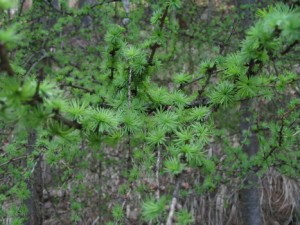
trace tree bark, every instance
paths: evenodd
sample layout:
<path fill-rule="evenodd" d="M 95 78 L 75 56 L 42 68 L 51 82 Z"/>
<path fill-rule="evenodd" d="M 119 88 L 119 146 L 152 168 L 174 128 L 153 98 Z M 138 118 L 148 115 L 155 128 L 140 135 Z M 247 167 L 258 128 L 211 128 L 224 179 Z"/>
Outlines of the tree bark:
<path fill-rule="evenodd" d="M 26 180 L 27 187 L 30 192 L 30 197 L 25 201 L 28 211 L 27 215 L 27 219 L 24 224 L 27 225 L 42 225 L 43 223 L 43 212 L 42 208 L 43 202 L 43 189 L 42 174 L 41 161 L 41 157 L 39 156 L 31 172 L 31 177 Z M 28 138 L 28 143 L 27 150 L 28 156 L 32 154 L 34 150 L 37 138 L 37 135 L 35 130 L 31 130 L 29 133 Z"/>
<path fill-rule="evenodd" d="M 247 176 L 244 182 L 244 188 L 240 191 L 242 216 L 244 221 L 244 225 L 261 225 L 262 223 L 261 210 L 260 199 L 259 180 L 256 174 L 250 172 Z M 250 132 L 250 136 L 248 138 L 248 143 L 243 145 L 243 150 L 247 153 L 248 157 L 256 155 L 259 149 L 259 144 L 257 136 L 254 132 L 250 131 L 253 124 L 253 118 L 254 116 L 251 110 L 252 106 L 252 100 L 250 99 L 248 100 L 244 100 L 241 105 L 241 127 L 242 137 L 245 132 Z"/>
<path fill-rule="evenodd" d="M 242 216 L 244 225 L 262 225 L 262 220 L 260 200 L 259 179 L 255 173 L 250 172 L 247 176 L 243 183 L 244 187 L 240 192 L 241 208 Z M 253 125 L 254 120 L 253 107 L 253 99 L 248 99 L 241 102 L 241 133 L 242 139 L 247 131 L 249 133 L 248 140 L 247 144 L 243 144 L 243 151 L 247 154 L 249 158 L 256 155 L 259 150 L 259 144 L 257 136 L 251 129 Z M 244 15 L 243 24 L 246 29 L 251 26 L 252 21 L 253 22 L 251 9 L 253 10 L 253 7 L 256 7 L 256 3 L 255 0 L 241 0 L 241 6 L 246 4 L 249 6 L 244 10 L 240 8 L 240 12 Z"/>

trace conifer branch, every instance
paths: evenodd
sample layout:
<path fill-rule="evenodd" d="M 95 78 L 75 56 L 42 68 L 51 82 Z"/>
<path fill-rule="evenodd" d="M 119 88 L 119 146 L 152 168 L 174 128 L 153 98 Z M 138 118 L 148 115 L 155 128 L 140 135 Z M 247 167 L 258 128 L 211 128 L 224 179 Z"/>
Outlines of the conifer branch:
<path fill-rule="evenodd" d="M 54 114 L 52 118 L 57 121 L 62 123 L 63 124 L 68 126 L 69 127 L 70 127 L 80 130 L 83 128 L 81 124 L 75 121 L 71 120 L 68 119 L 64 117 L 60 114 L 58 110 L 53 110 Z"/>
<path fill-rule="evenodd" d="M 198 91 L 199 95 L 200 98 L 201 96 L 205 90 L 206 88 L 209 84 L 210 80 L 212 76 L 213 75 L 219 72 L 223 71 L 225 70 L 221 70 L 217 71 L 217 65 L 215 64 L 214 63 L 213 67 L 209 68 L 207 72 L 207 79 L 205 83 L 202 88 Z"/>
<path fill-rule="evenodd" d="M 76 89 L 82 90 L 86 92 L 91 94 L 95 94 L 96 93 L 95 90 L 91 90 L 87 88 L 77 85 L 75 85 L 71 83 L 67 84 L 66 83 L 59 85 L 62 87 L 70 87 Z"/>
<path fill-rule="evenodd" d="M 285 126 L 284 124 L 287 117 L 290 113 L 296 110 L 300 107 L 300 104 L 299 104 L 294 108 L 284 113 L 280 118 L 280 127 L 277 135 L 278 135 L 277 139 L 278 141 L 277 145 L 272 147 L 268 154 L 264 155 L 264 156 L 262 161 L 266 161 L 267 159 L 271 157 L 278 148 L 282 147 L 284 140 L 284 136 L 283 131 Z M 259 167 L 254 168 L 254 172 L 256 172 L 262 169 L 262 165 L 258 166 Z"/>
<path fill-rule="evenodd" d="M 205 78 L 206 76 L 207 75 L 203 75 L 199 77 L 194 79 L 194 80 L 191 81 L 187 83 L 180 85 L 180 87 L 178 88 L 183 89 L 185 87 L 194 83 Z M 212 72 L 211 71 L 211 75 L 215 75 L 226 70 L 227 69 L 219 69 L 221 70 L 216 70 Z"/>
<path fill-rule="evenodd" d="M 209 84 L 211 77 L 216 74 L 224 71 L 228 69 L 223 69 L 217 70 L 217 68 L 215 64 L 208 72 L 207 74 L 200 77 L 188 83 L 183 86 L 184 87 L 204 78 L 207 77 L 207 79 L 205 83 L 202 88 L 198 91 L 198 96 L 196 100 L 189 104 L 184 107 L 186 108 L 190 108 L 199 107 L 199 106 L 204 104 L 205 101 L 202 98 L 201 100 L 201 96 Z"/>
<path fill-rule="evenodd" d="M 147 66 L 151 66 L 153 63 L 154 56 L 156 52 L 156 50 L 160 47 L 159 43 L 154 43 L 154 44 L 150 46 L 151 51 L 150 56 L 148 59 L 147 64 L 148 62 Z M 167 5 L 164 11 L 162 16 L 161 16 L 159 25 L 159 29 L 162 30 L 164 26 L 165 20 L 167 16 L 169 8 L 169 5 Z"/>
<path fill-rule="evenodd" d="M 232 27 L 232 28 L 228 36 L 225 41 L 220 44 L 220 55 L 222 55 L 225 50 L 225 48 L 228 44 L 228 43 L 230 40 L 232 36 L 235 31 L 236 27 L 236 20 L 234 20 L 232 24 L 233 24 Z"/>
<path fill-rule="evenodd" d="M 282 146 L 283 142 L 283 135 L 284 121 L 284 117 L 281 118 L 281 123 L 280 128 L 278 132 L 278 144 L 277 146 L 273 146 L 269 152 L 268 154 L 263 157 L 263 161 L 265 161 L 270 157 L 271 157 L 274 152 L 279 148 Z M 258 169 L 258 170 L 261 169 L 262 166 L 261 165 Z"/>
<path fill-rule="evenodd" d="M 25 72 L 24 76 L 25 76 L 31 72 L 32 70 L 33 69 L 43 60 L 48 57 L 48 55 L 44 49 L 42 49 L 41 52 L 42 52 L 42 56 L 30 66 L 30 68 Z"/>
<path fill-rule="evenodd" d="M 183 89 L 183 88 L 196 82 L 205 78 L 206 76 L 207 75 L 203 75 L 187 83 L 183 84 L 182 83 L 179 87 L 179 89 Z"/>
<path fill-rule="evenodd" d="M 284 55 L 286 54 L 294 47 L 299 43 L 299 40 L 294 41 L 292 44 L 291 44 L 284 50 L 279 54 Z"/>

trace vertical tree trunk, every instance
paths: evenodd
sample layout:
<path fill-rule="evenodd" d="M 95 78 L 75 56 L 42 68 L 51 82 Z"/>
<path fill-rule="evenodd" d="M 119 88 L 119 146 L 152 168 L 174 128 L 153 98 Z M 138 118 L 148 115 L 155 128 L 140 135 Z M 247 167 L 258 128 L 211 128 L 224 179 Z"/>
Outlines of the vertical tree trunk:
<path fill-rule="evenodd" d="M 245 188 L 242 189 L 240 193 L 241 200 L 241 204 L 242 216 L 244 221 L 244 225 L 261 225 L 262 223 L 261 213 L 260 198 L 260 194 L 258 178 L 252 171 L 247 176 L 246 180 L 244 182 Z M 248 157 L 254 156 L 258 152 L 259 148 L 259 144 L 258 139 L 256 134 L 251 131 L 251 128 L 253 124 L 253 118 L 254 116 L 251 110 L 252 106 L 252 99 L 248 100 L 244 100 L 241 105 L 241 128 L 242 136 L 246 132 L 250 132 L 250 136 L 248 138 L 248 143 L 243 145 L 243 150 L 247 153 Z"/>
<path fill-rule="evenodd" d="M 260 200 L 259 180 L 256 174 L 250 171 L 246 178 L 244 182 L 245 187 L 241 190 L 240 194 L 242 217 L 245 225 L 261 225 L 262 223 L 261 209 Z M 246 152 L 249 158 L 257 154 L 259 149 L 259 144 L 257 136 L 251 129 L 253 125 L 254 119 L 254 115 L 252 110 L 253 106 L 253 99 L 248 99 L 241 102 L 241 129 L 242 139 L 244 134 L 249 131 L 248 143 L 243 145 L 243 151 Z M 255 0 L 241 0 L 240 3 L 242 5 L 249 5 L 245 10 L 240 9 L 240 11 L 244 16 L 243 25 L 247 28 L 251 26 L 252 20 L 252 15 L 251 8 L 253 11 L 253 7 L 248 7 L 251 5 L 256 7 Z"/>
<path fill-rule="evenodd" d="M 28 210 L 27 219 L 25 223 L 25 225 L 42 225 L 43 221 L 42 204 L 43 206 L 43 191 L 42 174 L 41 161 L 41 157 L 38 157 L 34 166 L 32 170 L 31 176 L 26 181 L 27 187 L 30 192 L 30 196 L 25 202 L 26 205 Z M 28 141 L 27 152 L 29 156 L 33 153 L 35 146 L 37 137 L 35 136 L 37 135 L 35 130 L 31 130 L 28 135 Z"/>
<path fill-rule="evenodd" d="M 20 0 L 19 7 L 19 16 L 21 16 L 23 12 L 25 12 L 29 10 L 32 6 L 32 0 Z"/>
<path fill-rule="evenodd" d="M 75 8 L 77 5 L 77 0 L 69 0 L 68 2 L 68 6 L 71 8 Z"/>

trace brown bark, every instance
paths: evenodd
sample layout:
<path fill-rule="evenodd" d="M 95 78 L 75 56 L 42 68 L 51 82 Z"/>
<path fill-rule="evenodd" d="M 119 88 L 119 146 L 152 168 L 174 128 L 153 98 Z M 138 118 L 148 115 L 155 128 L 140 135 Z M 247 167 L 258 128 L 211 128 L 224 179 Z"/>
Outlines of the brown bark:
<path fill-rule="evenodd" d="M 262 223 L 261 209 L 260 200 L 259 179 L 255 173 L 251 172 L 247 176 L 243 183 L 244 187 L 240 192 L 241 208 L 242 216 L 244 225 L 261 225 Z M 258 153 L 259 149 L 259 144 L 257 136 L 252 130 L 254 120 L 253 105 L 253 99 L 248 99 L 241 102 L 241 130 L 242 138 L 246 131 L 250 133 L 247 144 L 243 144 L 243 150 L 249 157 L 254 156 Z M 244 16 L 243 24 L 246 28 L 251 26 L 252 20 L 252 13 L 253 7 L 256 7 L 256 3 L 255 0 L 241 0 L 241 5 L 248 5 L 247 10 L 241 10 L 241 12 Z M 251 73 L 251 65 L 249 65 L 248 76 L 252 76 L 256 74 Z M 250 10 L 250 5 L 253 6 Z"/>
<path fill-rule="evenodd" d="M 240 191 L 242 216 L 244 221 L 244 225 L 262 225 L 261 210 L 260 199 L 259 180 L 256 174 L 251 171 L 247 176 L 244 182 L 244 188 Z M 242 136 L 246 132 L 250 132 L 250 136 L 248 136 L 248 143 L 243 145 L 243 150 L 247 153 L 248 157 L 255 156 L 258 152 L 259 148 L 259 144 L 257 136 L 251 129 L 253 122 L 253 118 L 254 116 L 252 110 L 251 112 L 252 106 L 252 99 L 246 99 L 241 104 L 241 128 Z"/>
<path fill-rule="evenodd" d="M 19 13 L 18 13 L 20 17 L 22 14 L 22 13 L 27 11 L 31 9 L 29 8 L 31 8 L 33 3 L 32 0 L 21 0 L 20 3 L 19 9 Z"/>
<path fill-rule="evenodd" d="M 32 5 L 32 0 L 25 0 L 23 8 L 23 11 L 26 11 L 30 9 Z"/>
<path fill-rule="evenodd" d="M 27 219 L 24 224 L 27 225 L 42 225 L 43 223 L 43 213 L 42 209 L 43 201 L 43 189 L 42 174 L 41 161 L 41 157 L 40 155 L 37 159 L 32 171 L 30 178 L 26 180 L 27 187 L 30 192 L 30 197 L 25 201 L 28 211 L 27 215 Z M 28 135 L 28 141 L 27 152 L 29 155 L 33 153 L 35 146 L 37 138 L 37 135 L 35 130 L 31 130 Z"/>

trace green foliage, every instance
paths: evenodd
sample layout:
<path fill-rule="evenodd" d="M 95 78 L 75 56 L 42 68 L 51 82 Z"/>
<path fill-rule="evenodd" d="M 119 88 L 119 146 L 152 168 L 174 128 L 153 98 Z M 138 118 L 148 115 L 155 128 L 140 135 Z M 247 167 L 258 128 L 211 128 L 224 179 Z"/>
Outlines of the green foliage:
<path fill-rule="evenodd" d="M 219 105 L 227 106 L 231 104 L 235 101 L 235 88 L 234 84 L 233 84 L 228 81 L 222 81 L 210 94 L 210 99 L 212 103 L 212 104 Z"/>
<path fill-rule="evenodd" d="M 180 84 L 184 84 L 189 82 L 190 80 L 191 82 L 191 77 L 192 79 L 191 75 L 183 73 L 178 73 L 180 74 L 176 74 L 173 79 L 175 83 Z"/>
<path fill-rule="evenodd" d="M 171 174 L 172 175 L 177 175 L 181 173 L 184 168 L 185 165 L 184 164 L 180 162 L 180 159 L 173 157 L 171 157 L 166 160 L 165 160 L 164 164 L 165 168 L 165 171 Z"/>
<path fill-rule="evenodd" d="M 143 220 L 148 221 L 148 222 L 155 221 L 164 213 L 166 201 L 166 198 L 162 197 L 164 198 L 161 198 L 157 201 L 153 199 L 149 199 L 144 202 L 142 208 L 142 212 Z"/>
<path fill-rule="evenodd" d="M 92 113 L 90 115 L 90 116 L 86 118 L 83 122 L 83 123 L 87 128 L 89 130 L 97 132 L 107 132 L 114 131 L 118 127 L 120 120 L 120 118 L 118 114 L 108 109 L 98 108 L 90 112 Z"/>
<path fill-rule="evenodd" d="M 180 225 L 188 225 L 194 223 L 194 220 L 191 214 L 185 209 L 182 210 L 176 213 L 177 223 L 175 224 Z"/>
<path fill-rule="evenodd" d="M 16 44 L 21 38 L 17 33 L 18 26 L 14 25 L 10 27 L 9 27 L 6 29 L 0 30 L 0 39 L 1 43 L 3 43 L 10 48 L 14 47 Z M 1 4 L 0 7 L 1 9 Z"/>
<path fill-rule="evenodd" d="M 121 205 L 117 205 L 113 207 L 112 212 L 113 218 L 118 221 L 119 220 L 121 220 L 124 216 L 123 210 Z"/>
<path fill-rule="evenodd" d="M 17 2 L 16 0 L 1 0 L 0 3 L 0 7 L 3 11 L 3 9 L 7 9 L 11 8 L 15 6 Z"/>
<path fill-rule="evenodd" d="M 158 110 L 154 117 L 154 127 L 158 128 L 159 130 L 163 130 L 167 132 L 169 132 L 173 131 L 177 128 L 178 124 L 178 121 L 179 117 L 176 112 L 170 111 Z"/>
<path fill-rule="evenodd" d="M 190 111 L 188 113 L 188 120 L 195 121 L 201 121 L 205 119 L 210 113 L 210 109 L 207 107 L 197 107 L 190 109 Z"/>
<path fill-rule="evenodd" d="M 1 58 L 0 73 L 0 128 L 9 134 L 0 136 L 2 143 L 0 165 L 1 177 L 9 177 L 7 184 L 0 188 L 0 203 L 7 201 L 14 204 L 3 210 L 3 217 L 8 216 L 14 218 L 11 224 L 22 224 L 26 215 L 26 201 L 31 195 L 26 184 L 34 181 L 36 166 L 41 157 L 49 168 L 59 174 L 54 178 L 57 184 L 50 188 L 64 188 L 70 192 L 70 217 L 73 223 L 81 223 L 85 208 L 95 197 L 95 192 L 106 209 L 101 222 L 123 224 L 127 220 L 123 205 L 137 195 L 142 198 L 141 221 L 161 223 L 166 219 L 167 208 L 175 180 L 181 183 L 184 176 L 192 176 L 190 170 L 204 180 L 197 188 L 200 194 L 215 190 L 220 183 L 238 177 L 243 180 L 249 171 L 257 171 L 261 175 L 271 167 L 276 167 L 281 173 L 298 178 L 299 166 L 299 101 L 298 74 L 292 70 L 292 60 L 287 57 L 300 41 L 300 18 L 299 9 L 280 4 L 258 11 L 259 20 L 246 33 L 245 39 L 241 41 L 235 36 L 233 41 L 240 43 L 240 50 L 232 51 L 238 47 L 229 45 L 233 30 L 229 37 L 225 37 L 231 24 L 230 18 L 220 25 L 218 19 L 199 25 L 186 17 L 200 18 L 195 12 L 201 11 L 196 3 L 192 11 L 185 1 L 173 0 L 156 3 L 134 1 L 129 14 L 117 3 L 103 2 L 94 6 L 86 5 L 80 9 L 70 9 L 64 1 L 60 1 L 60 7 L 56 8 L 44 2 L 35 1 L 30 13 L 23 12 L 10 18 L 6 10 L 14 6 L 14 1 L 0 0 L 0 9 L 6 14 L 1 17 L 0 42 Z M 247 118 L 242 122 L 252 123 L 249 129 L 239 136 L 242 141 L 233 148 L 233 143 L 241 122 L 238 118 L 242 115 L 240 108 L 244 100 L 253 100 L 249 108 L 254 118 L 252 122 Z M 241 146 L 250 143 L 250 138 L 253 131 L 258 136 L 260 151 L 250 159 Z M 122 167 L 122 186 L 110 188 L 104 186 L 110 178 L 108 174 L 118 166 Z M 195 224 L 194 216 L 185 209 L 179 210 L 175 209 L 176 224 Z M 96 173 L 101 182 L 91 187 L 85 187 L 86 173 Z M 193 193 L 194 189 L 179 192 L 178 200 Z M 94 23 L 86 28 L 83 20 L 89 15 Z M 211 152 L 211 141 L 222 148 L 217 152 Z M 126 14 L 130 19 L 130 23 L 125 25 L 119 22 Z M 194 61 L 201 65 L 195 74 Z M 30 140 L 30 134 L 34 131 L 37 140 Z M 145 194 L 152 197 L 155 191 L 156 197 L 145 200 Z M 165 190 L 159 186 L 160 179 L 165 184 Z M 117 199 L 123 199 L 125 195 L 126 201 L 116 204 Z M 147 9 L 154 13 L 149 19 Z M 135 202 L 138 208 L 141 202 Z M 221 26 L 220 31 L 215 26 Z M 189 52 L 185 50 L 188 44 Z M 290 61 L 291 65 L 284 65 Z"/>
<path fill-rule="evenodd" d="M 165 133 L 167 133 L 163 130 L 154 130 L 148 135 L 147 140 L 150 145 L 161 145 L 165 143 L 166 142 Z"/>

